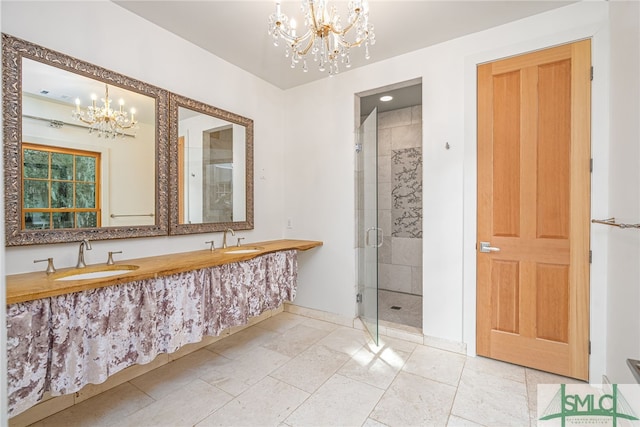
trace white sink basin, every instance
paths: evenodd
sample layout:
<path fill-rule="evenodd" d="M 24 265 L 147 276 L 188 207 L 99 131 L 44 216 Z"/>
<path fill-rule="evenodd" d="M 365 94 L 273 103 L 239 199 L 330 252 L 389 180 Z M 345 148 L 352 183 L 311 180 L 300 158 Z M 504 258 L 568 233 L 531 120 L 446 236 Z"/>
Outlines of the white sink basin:
<path fill-rule="evenodd" d="M 129 273 L 139 268 L 137 265 L 117 265 L 115 266 L 103 267 L 99 268 L 93 267 L 87 267 L 86 269 L 78 270 L 75 272 L 62 272 L 60 277 L 54 278 L 55 281 L 63 281 L 84 280 L 108 277 L 120 275 Z"/>
<path fill-rule="evenodd" d="M 249 254 L 259 252 L 263 250 L 263 248 L 259 247 L 237 247 L 233 248 L 224 249 L 222 253 L 229 254 Z"/>

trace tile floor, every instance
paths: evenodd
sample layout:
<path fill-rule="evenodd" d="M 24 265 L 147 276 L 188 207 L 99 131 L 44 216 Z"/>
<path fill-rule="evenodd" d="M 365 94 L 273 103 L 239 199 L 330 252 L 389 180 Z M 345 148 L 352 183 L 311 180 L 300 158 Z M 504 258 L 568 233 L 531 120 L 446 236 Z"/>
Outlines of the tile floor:
<path fill-rule="evenodd" d="M 536 384 L 568 382 L 565 378 L 483 358 L 473 358 L 397 339 L 382 337 L 379 346 L 374 345 L 364 331 L 284 312 L 264 321 L 34 424 L 38 426 L 288 426 L 526 426 L 535 425 Z"/>
<path fill-rule="evenodd" d="M 384 321 L 410 326 L 422 329 L 422 296 L 378 289 L 378 302 L 379 318 Z M 401 308 L 398 310 L 391 309 L 393 306 Z"/>

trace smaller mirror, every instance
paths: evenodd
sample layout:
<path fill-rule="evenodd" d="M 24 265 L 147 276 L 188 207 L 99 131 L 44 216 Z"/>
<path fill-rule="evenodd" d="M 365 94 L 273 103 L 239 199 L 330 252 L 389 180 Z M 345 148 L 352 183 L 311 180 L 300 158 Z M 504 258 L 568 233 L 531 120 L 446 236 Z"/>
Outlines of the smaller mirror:
<path fill-rule="evenodd" d="M 235 230 L 247 230 L 253 228 L 253 121 L 249 119 L 176 94 L 170 94 L 170 101 L 170 175 L 171 188 L 170 234 L 174 235 L 221 231 L 231 228 Z"/>

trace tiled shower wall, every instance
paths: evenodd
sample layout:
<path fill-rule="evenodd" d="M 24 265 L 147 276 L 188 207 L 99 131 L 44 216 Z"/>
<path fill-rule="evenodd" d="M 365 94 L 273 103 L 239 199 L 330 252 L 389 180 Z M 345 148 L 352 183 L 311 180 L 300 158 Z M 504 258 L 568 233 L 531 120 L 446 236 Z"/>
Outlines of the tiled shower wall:
<path fill-rule="evenodd" d="M 383 231 L 384 242 L 379 252 L 379 288 L 394 291 L 422 295 L 422 120 L 422 106 L 415 106 L 378 114 L 378 222 Z"/>

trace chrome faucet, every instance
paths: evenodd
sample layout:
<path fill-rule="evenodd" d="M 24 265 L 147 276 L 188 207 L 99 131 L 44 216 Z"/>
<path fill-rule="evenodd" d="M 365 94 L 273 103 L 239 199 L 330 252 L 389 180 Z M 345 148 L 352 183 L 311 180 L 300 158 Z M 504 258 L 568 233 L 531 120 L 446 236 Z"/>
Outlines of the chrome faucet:
<path fill-rule="evenodd" d="M 88 239 L 84 239 L 80 242 L 78 260 L 76 267 L 77 268 L 85 268 L 86 266 L 84 258 L 84 250 L 91 250 L 92 248 L 90 243 Z"/>
<path fill-rule="evenodd" d="M 225 248 L 227 248 L 227 232 L 231 231 L 232 236 L 235 236 L 235 231 L 230 228 L 224 231 L 223 239 L 223 243 L 222 247 Z"/>

